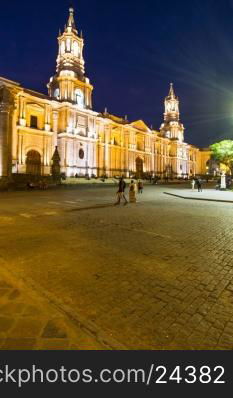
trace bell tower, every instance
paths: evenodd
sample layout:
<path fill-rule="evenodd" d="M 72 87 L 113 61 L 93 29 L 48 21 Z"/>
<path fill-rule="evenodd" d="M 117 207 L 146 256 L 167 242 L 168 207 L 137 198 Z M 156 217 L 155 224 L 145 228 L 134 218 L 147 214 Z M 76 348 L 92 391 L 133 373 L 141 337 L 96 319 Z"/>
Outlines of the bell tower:
<path fill-rule="evenodd" d="M 165 100 L 164 105 L 165 103 L 164 122 L 160 128 L 160 132 L 163 137 L 175 140 L 182 142 L 184 141 L 184 128 L 183 124 L 179 121 L 180 117 L 179 108 L 179 101 L 178 97 L 176 97 L 174 90 L 173 83 L 170 83 L 170 88 L 169 93 Z"/>
<path fill-rule="evenodd" d="M 179 102 L 178 97 L 175 96 L 174 88 L 173 87 L 173 83 L 170 83 L 170 88 L 168 96 L 165 99 L 165 107 L 164 120 L 167 121 L 172 121 L 176 120 L 179 121 Z"/>
<path fill-rule="evenodd" d="M 74 11 L 73 7 L 70 7 L 68 21 L 64 28 L 64 33 L 59 32 L 58 41 L 58 53 L 57 60 L 56 75 L 50 78 L 50 82 L 48 84 L 49 96 L 55 100 L 62 101 L 67 101 L 77 105 L 77 107 L 84 109 L 92 109 L 92 93 L 93 87 L 90 83 L 89 79 L 85 76 L 85 62 L 83 56 L 84 40 L 81 32 L 80 35 L 76 27 L 74 16 Z"/>

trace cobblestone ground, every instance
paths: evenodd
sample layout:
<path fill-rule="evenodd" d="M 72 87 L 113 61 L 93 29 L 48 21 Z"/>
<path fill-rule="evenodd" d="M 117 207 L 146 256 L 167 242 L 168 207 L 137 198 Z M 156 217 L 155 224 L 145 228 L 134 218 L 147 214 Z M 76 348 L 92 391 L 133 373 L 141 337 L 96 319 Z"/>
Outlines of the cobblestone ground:
<path fill-rule="evenodd" d="M 42 296 L 38 294 L 23 283 L 17 280 L 4 269 L 4 265 L 1 263 L 0 272 L 0 350 L 34 350 L 38 349 L 49 350 L 78 350 L 87 348 L 92 349 L 110 349 L 110 347 L 103 341 L 99 335 L 89 331 L 87 325 L 80 324 L 73 319 L 72 321 L 65 311 L 51 303 Z"/>
<path fill-rule="evenodd" d="M 174 349 L 233 349 L 233 211 L 232 204 L 190 201 L 164 195 L 161 187 L 148 186 L 140 197 L 138 203 L 125 206 L 110 206 L 114 198 L 114 188 L 92 188 L 49 192 L 17 193 L 1 194 L 0 202 L 1 206 L 0 217 L 1 224 L 0 239 L 1 266 L 26 286 L 28 298 L 33 291 L 41 305 L 46 305 L 46 317 L 43 321 L 43 326 L 35 326 L 37 335 L 39 327 L 40 333 L 35 346 L 42 349 L 45 343 L 41 339 L 47 324 L 51 319 L 56 306 L 56 316 L 61 313 L 69 323 L 72 336 L 67 344 L 77 348 Z M 3 348 L 10 330 L 12 338 L 17 338 L 11 325 L 5 332 L 0 320 L 0 333 L 4 335 Z M 23 334 L 32 327 L 20 318 Z M 80 328 L 89 332 L 89 337 L 80 341 Z M 0 307 L 1 317 L 11 316 L 12 307 L 8 307 L 7 314 L 2 314 L 3 302 Z M 27 299 L 23 310 L 19 308 L 20 313 L 27 311 Z M 31 331 L 29 338 L 36 338 Z"/>

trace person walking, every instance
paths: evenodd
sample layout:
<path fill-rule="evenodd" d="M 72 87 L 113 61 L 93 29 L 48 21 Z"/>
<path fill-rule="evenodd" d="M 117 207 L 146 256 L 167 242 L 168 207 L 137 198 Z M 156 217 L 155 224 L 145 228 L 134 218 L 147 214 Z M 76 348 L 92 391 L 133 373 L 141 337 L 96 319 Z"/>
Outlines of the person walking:
<path fill-rule="evenodd" d="M 200 178 L 197 179 L 197 184 L 198 192 L 202 192 L 202 182 Z"/>
<path fill-rule="evenodd" d="M 191 182 L 192 190 L 193 191 L 194 191 L 195 185 L 195 179 L 193 178 Z"/>
<path fill-rule="evenodd" d="M 136 185 L 134 181 L 135 180 L 131 180 L 131 182 L 129 186 L 129 202 L 132 203 L 136 203 Z"/>
<path fill-rule="evenodd" d="M 117 203 L 116 201 L 115 205 L 119 205 L 121 201 L 121 199 L 124 199 L 125 203 L 124 201 L 125 206 L 128 202 L 125 196 L 124 191 L 125 193 L 126 184 L 122 176 L 119 181 L 117 195 Z"/>
<path fill-rule="evenodd" d="M 138 184 L 138 193 L 141 193 L 142 195 L 143 191 L 143 182 L 140 180 L 139 179 L 137 186 Z"/>

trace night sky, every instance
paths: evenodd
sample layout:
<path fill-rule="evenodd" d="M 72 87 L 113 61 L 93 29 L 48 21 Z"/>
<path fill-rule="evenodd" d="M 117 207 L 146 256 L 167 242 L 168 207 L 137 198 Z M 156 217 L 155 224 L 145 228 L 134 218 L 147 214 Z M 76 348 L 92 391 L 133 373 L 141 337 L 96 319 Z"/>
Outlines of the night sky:
<path fill-rule="evenodd" d="M 86 75 L 94 86 L 94 110 L 103 111 L 106 106 L 109 113 L 121 116 L 127 115 L 130 121 L 141 119 L 158 130 L 162 121 L 164 108 L 164 98 L 168 93 L 170 81 L 174 83 L 175 90 L 180 100 L 181 119 L 185 127 L 185 141 L 201 147 L 205 147 L 217 140 L 226 138 L 233 139 L 233 0 L 172 0 L 146 0 L 142 1 L 122 0 L 73 0 L 78 31 L 82 28 L 85 40 Z M 47 94 L 46 84 L 55 71 L 55 65 L 57 53 L 57 37 L 59 28 L 63 29 L 68 17 L 68 8 L 71 3 L 65 0 L 41 0 L 37 2 L 22 0 L 1 1 L 0 24 L 0 75 L 19 82 L 24 86 Z"/>

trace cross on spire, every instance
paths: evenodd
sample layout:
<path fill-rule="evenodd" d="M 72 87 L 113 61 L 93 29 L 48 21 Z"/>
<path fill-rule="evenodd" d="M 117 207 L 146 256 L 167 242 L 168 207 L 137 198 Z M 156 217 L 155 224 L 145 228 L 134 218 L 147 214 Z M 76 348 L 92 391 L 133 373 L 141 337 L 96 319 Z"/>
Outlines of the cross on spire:
<path fill-rule="evenodd" d="M 173 98 L 175 98 L 175 94 L 174 90 L 173 83 L 170 83 L 170 88 L 168 97 Z"/>
<path fill-rule="evenodd" d="M 74 8 L 75 7 L 71 6 L 69 8 L 69 16 L 67 24 L 67 28 L 75 33 L 77 33 L 77 31 L 74 18 Z"/>

